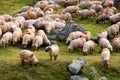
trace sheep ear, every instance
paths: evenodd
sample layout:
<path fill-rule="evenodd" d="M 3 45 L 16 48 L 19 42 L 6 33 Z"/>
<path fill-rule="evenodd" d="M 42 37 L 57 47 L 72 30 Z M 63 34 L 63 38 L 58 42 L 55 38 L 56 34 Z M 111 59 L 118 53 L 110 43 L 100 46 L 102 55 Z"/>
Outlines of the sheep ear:
<path fill-rule="evenodd" d="M 31 59 L 34 55 L 33 52 L 30 56 Z"/>

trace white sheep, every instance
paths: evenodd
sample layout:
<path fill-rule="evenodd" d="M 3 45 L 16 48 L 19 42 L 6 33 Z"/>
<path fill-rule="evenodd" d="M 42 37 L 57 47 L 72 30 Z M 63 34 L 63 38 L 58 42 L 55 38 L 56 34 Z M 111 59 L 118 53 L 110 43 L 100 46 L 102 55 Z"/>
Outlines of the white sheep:
<path fill-rule="evenodd" d="M 83 46 L 83 50 L 82 51 L 84 55 L 86 55 L 91 52 L 93 53 L 94 47 L 95 47 L 95 43 L 91 40 L 90 40 L 86 42 L 85 42 Z"/>
<path fill-rule="evenodd" d="M 112 44 L 115 50 L 117 50 L 118 53 L 120 50 L 120 36 L 118 36 L 114 38 Z"/>
<path fill-rule="evenodd" d="M 102 49 L 101 58 L 103 63 L 106 68 L 108 68 L 108 66 L 110 62 L 110 50 L 108 48 L 104 48 Z"/>
<path fill-rule="evenodd" d="M 33 52 L 32 52 L 28 50 L 23 50 L 21 51 L 20 52 L 20 57 L 22 65 L 24 65 L 25 61 L 23 60 L 28 60 L 31 64 L 34 63 L 32 64 L 37 65 L 38 64 L 38 60 Z"/>
<path fill-rule="evenodd" d="M 82 48 L 84 44 L 86 41 L 86 39 L 82 37 L 72 40 L 67 49 L 69 52 L 73 52 L 74 50 L 78 48 Z"/>
<path fill-rule="evenodd" d="M 41 34 L 37 34 L 34 38 L 32 44 L 33 51 L 34 50 L 38 49 L 38 47 L 40 47 L 43 43 L 43 38 Z"/>
<path fill-rule="evenodd" d="M 102 31 L 100 31 L 97 35 L 98 39 L 101 38 L 107 38 L 108 34 L 106 30 Z"/>
<path fill-rule="evenodd" d="M 13 34 L 11 32 L 7 32 L 5 33 L 4 33 L 0 41 L 0 45 L 2 46 L 3 44 L 4 48 L 12 41 Z"/>
<path fill-rule="evenodd" d="M 108 40 L 105 38 L 100 38 L 99 40 L 99 44 L 101 47 L 101 51 L 103 48 L 107 48 L 111 50 L 109 51 L 113 51 L 112 45 L 110 44 L 109 40 Z"/>
<path fill-rule="evenodd" d="M 52 60 L 52 56 L 54 56 L 54 60 L 56 60 L 59 53 L 59 46 L 57 44 L 53 44 L 53 45 L 46 47 L 46 48 L 45 52 L 49 52 L 50 58 L 50 60 Z"/>

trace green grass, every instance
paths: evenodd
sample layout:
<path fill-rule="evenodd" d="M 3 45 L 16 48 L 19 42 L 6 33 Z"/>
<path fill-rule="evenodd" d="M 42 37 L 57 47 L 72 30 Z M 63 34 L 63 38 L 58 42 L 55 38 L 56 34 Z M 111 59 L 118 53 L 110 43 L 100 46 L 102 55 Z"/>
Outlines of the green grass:
<path fill-rule="evenodd" d="M 51 61 L 50 62 L 48 53 L 45 53 L 45 48 L 44 46 L 39 48 L 38 50 L 34 51 L 39 61 L 39 65 L 35 67 L 28 64 L 26 64 L 23 66 L 21 65 L 20 60 L 19 53 L 22 49 L 20 44 L 17 46 L 10 46 L 10 45 L 6 48 L 0 47 L 0 80 L 69 80 L 69 79 L 72 74 L 69 73 L 69 71 L 67 71 L 67 64 L 72 61 L 71 60 L 81 57 L 86 61 L 90 64 L 88 65 L 94 66 L 98 71 L 100 75 L 97 77 L 105 76 L 109 79 L 107 80 L 119 80 L 120 78 L 120 57 L 119 59 L 120 54 L 114 51 L 111 55 L 111 59 L 110 60 L 111 62 L 109 68 L 107 69 L 104 68 L 102 63 L 101 61 L 100 52 L 96 51 L 101 49 L 100 48 L 98 45 L 95 49 L 94 54 L 91 54 L 87 56 L 83 56 L 81 50 L 82 49 L 79 49 L 72 53 L 67 52 L 67 45 L 63 42 L 58 41 L 58 45 L 60 46 L 60 52 L 58 58 L 58 60 L 54 61 L 55 60 Z M 0 14 L 9 14 L 13 16 L 14 16 L 21 7 L 28 4 L 32 3 L 32 0 L 0 0 Z M 74 18 L 78 16 L 73 15 L 75 22 L 81 26 L 86 30 L 87 30 L 91 31 L 93 36 L 96 36 L 98 32 L 105 29 L 110 25 L 109 23 L 105 24 L 96 24 L 95 19 L 89 18 L 91 19 L 84 19 Z M 87 73 L 86 68 L 81 76 L 87 76 L 92 80 L 90 75 Z M 61 9 L 56 12 L 57 13 L 59 13 L 63 10 Z M 28 49 L 31 50 L 31 48 Z"/>

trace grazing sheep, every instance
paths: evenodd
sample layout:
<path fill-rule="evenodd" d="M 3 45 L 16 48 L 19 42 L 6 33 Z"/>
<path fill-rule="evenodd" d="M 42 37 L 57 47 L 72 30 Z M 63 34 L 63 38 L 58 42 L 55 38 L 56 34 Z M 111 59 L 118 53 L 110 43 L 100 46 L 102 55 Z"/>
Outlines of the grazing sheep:
<path fill-rule="evenodd" d="M 118 53 L 120 50 L 120 36 L 118 36 L 114 38 L 112 44 L 115 50 L 117 50 Z"/>
<path fill-rule="evenodd" d="M 54 60 L 57 60 L 57 57 L 59 53 L 59 46 L 57 44 L 53 44 L 53 45 L 46 47 L 46 48 L 45 52 L 49 52 L 50 58 L 50 60 L 52 60 L 52 56 L 54 56 Z"/>
<path fill-rule="evenodd" d="M 38 7 L 43 10 L 44 10 L 45 7 L 49 4 L 48 1 L 38 1 L 35 5 L 34 7 Z"/>
<path fill-rule="evenodd" d="M 55 24 L 50 22 L 47 22 L 44 27 L 45 32 L 48 34 L 50 34 L 55 28 Z"/>
<path fill-rule="evenodd" d="M 90 9 L 94 9 L 97 13 L 98 12 L 102 11 L 103 8 L 102 5 L 94 4 L 92 5 L 91 5 Z"/>
<path fill-rule="evenodd" d="M 107 38 L 108 34 L 106 30 L 102 31 L 100 31 L 97 36 L 97 38 Z"/>
<path fill-rule="evenodd" d="M 11 21 L 12 21 L 13 17 L 7 14 L 3 14 L 5 15 L 1 15 L 4 17 L 4 21 L 8 22 Z"/>
<path fill-rule="evenodd" d="M 17 44 L 17 42 L 21 41 L 22 37 L 22 32 L 21 28 L 17 27 L 17 29 L 16 27 L 13 33 L 12 42 L 13 40 L 13 45 Z"/>
<path fill-rule="evenodd" d="M 102 6 L 105 7 L 113 7 L 114 5 L 114 4 L 113 0 L 103 0 L 102 2 Z"/>
<path fill-rule="evenodd" d="M 30 26 L 34 26 L 32 25 L 34 24 L 36 20 L 30 19 L 29 20 L 25 20 L 24 25 L 24 29 L 27 29 L 29 25 Z"/>
<path fill-rule="evenodd" d="M 80 37 L 80 36 L 84 36 L 84 34 L 83 33 L 79 31 L 74 31 L 76 32 L 71 32 L 68 37 L 66 41 L 66 45 L 67 44 L 71 43 L 71 41 Z"/>
<path fill-rule="evenodd" d="M 14 35 L 10 32 L 5 32 L 7 33 L 4 33 L 0 41 L 0 45 L 2 46 L 3 44 L 4 48 L 12 41 L 12 36 Z"/>
<path fill-rule="evenodd" d="M 4 33 L 8 31 L 8 28 L 6 24 L 8 24 L 4 21 L 3 20 L 0 24 L 0 27 L 2 31 L 2 33 Z"/>
<path fill-rule="evenodd" d="M 88 53 L 89 51 L 89 53 L 92 52 L 92 54 L 95 46 L 95 44 L 92 40 L 88 40 L 90 41 L 85 42 L 83 46 L 83 50 L 82 50 L 84 55 L 87 55 Z"/>
<path fill-rule="evenodd" d="M 64 12 L 75 13 L 78 9 L 79 11 L 79 7 L 77 6 L 70 6 L 66 7 L 63 11 Z"/>
<path fill-rule="evenodd" d="M 38 30 L 38 34 L 42 35 L 43 39 L 43 44 L 47 46 L 51 44 L 49 39 L 47 37 L 44 31 L 42 30 Z"/>
<path fill-rule="evenodd" d="M 19 13 L 26 12 L 30 9 L 34 7 L 30 6 L 24 6 L 18 11 Z"/>
<path fill-rule="evenodd" d="M 106 30 L 108 34 L 108 38 L 112 37 L 110 36 L 113 35 L 114 35 L 114 38 L 117 34 L 118 36 L 119 30 L 119 25 L 118 24 L 114 24 L 112 25 L 106 29 Z"/>
<path fill-rule="evenodd" d="M 66 3 L 66 5 L 77 5 L 79 1 L 77 0 L 67 0 Z"/>
<path fill-rule="evenodd" d="M 85 31 L 84 34 L 84 36 L 83 36 L 87 41 L 93 38 L 92 37 L 92 36 L 90 31 Z"/>
<path fill-rule="evenodd" d="M 51 5 L 47 5 L 44 9 L 44 11 L 45 11 L 50 8 L 55 9 L 53 10 L 58 10 L 59 7 L 58 4 L 49 4 Z"/>
<path fill-rule="evenodd" d="M 120 13 L 116 13 L 118 14 L 115 14 L 111 16 L 109 16 L 109 20 L 111 24 L 112 24 L 116 23 L 120 21 Z"/>
<path fill-rule="evenodd" d="M 34 50 L 38 49 L 38 47 L 40 47 L 43 43 L 43 38 L 41 34 L 37 34 L 34 38 L 32 44 L 33 51 Z"/>
<path fill-rule="evenodd" d="M 44 13 L 45 16 L 50 15 L 52 15 L 54 11 L 52 8 L 48 8 L 50 9 L 47 9 Z"/>
<path fill-rule="evenodd" d="M 35 65 L 35 67 L 38 63 L 38 60 L 33 52 L 32 52 L 28 50 L 24 50 L 20 51 L 20 57 L 22 65 L 24 65 L 25 61 L 23 60 L 28 60 L 30 63 Z"/>
<path fill-rule="evenodd" d="M 82 48 L 84 44 L 86 41 L 86 39 L 82 37 L 72 40 L 67 49 L 69 52 L 73 52 L 74 50 L 78 48 Z"/>
<path fill-rule="evenodd" d="M 109 51 L 113 51 L 112 45 L 110 43 L 106 38 L 100 38 L 99 40 L 99 44 L 101 47 L 101 51 L 103 48 L 107 48 L 111 50 Z"/>
<path fill-rule="evenodd" d="M 25 12 L 20 13 L 15 15 L 17 17 L 21 16 L 25 18 L 25 20 L 31 19 L 30 18 L 30 17 L 29 13 Z"/>
<path fill-rule="evenodd" d="M 104 48 L 102 49 L 101 58 L 103 63 L 106 68 L 108 68 L 108 66 L 110 62 L 109 63 L 110 57 L 110 50 L 108 48 Z"/>
<path fill-rule="evenodd" d="M 71 20 L 72 18 L 71 14 L 68 12 L 62 12 L 61 15 L 62 19 L 67 20 Z"/>
<path fill-rule="evenodd" d="M 86 0 L 84 1 L 79 1 L 81 2 L 77 5 L 81 8 L 86 8 L 90 7 L 92 3 L 90 2 L 92 1 Z"/>
<path fill-rule="evenodd" d="M 55 0 L 53 1 L 59 5 L 64 6 L 66 5 L 66 0 Z"/>

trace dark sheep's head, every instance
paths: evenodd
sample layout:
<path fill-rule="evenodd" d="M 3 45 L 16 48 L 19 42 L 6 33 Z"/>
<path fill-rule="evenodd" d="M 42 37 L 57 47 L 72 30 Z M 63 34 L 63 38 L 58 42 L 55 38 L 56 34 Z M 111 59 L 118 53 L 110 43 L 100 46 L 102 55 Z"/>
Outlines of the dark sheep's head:
<path fill-rule="evenodd" d="M 22 44 L 22 48 L 24 49 L 28 47 L 27 46 L 26 44 Z"/>
<path fill-rule="evenodd" d="M 51 49 L 49 45 L 47 48 L 46 46 L 45 52 L 47 52 Z"/>

